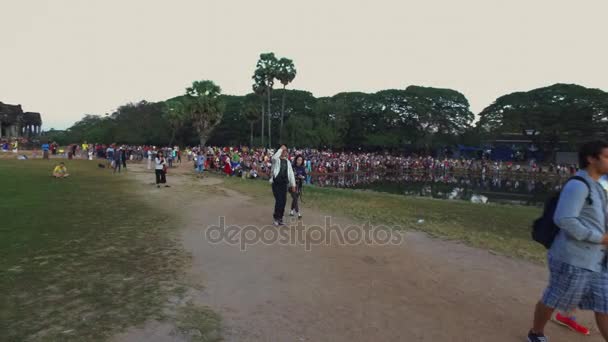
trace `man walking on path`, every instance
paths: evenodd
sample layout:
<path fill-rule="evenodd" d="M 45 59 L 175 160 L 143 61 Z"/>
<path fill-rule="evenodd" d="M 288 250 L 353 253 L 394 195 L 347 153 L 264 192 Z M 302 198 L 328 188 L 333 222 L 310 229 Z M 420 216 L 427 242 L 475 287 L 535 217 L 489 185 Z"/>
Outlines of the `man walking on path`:
<path fill-rule="evenodd" d="M 284 225 L 283 220 L 284 213 L 287 197 L 287 189 L 288 183 L 294 193 L 296 190 L 296 182 L 292 167 L 287 159 L 288 153 L 286 145 L 282 145 L 280 149 L 273 155 L 272 162 L 270 182 L 272 185 L 272 189 L 275 200 L 275 204 L 273 218 L 274 219 L 273 224 L 276 226 Z"/>
<path fill-rule="evenodd" d="M 582 177 L 587 183 L 577 179 L 567 182 L 562 191 L 554 215 L 554 222 L 560 229 L 548 252 L 548 263 L 550 274 L 549 283 L 535 309 L 533 326 L 528 335 L 528 342 L 547 342 L 548 338 L 544 334 L 544 329 L 554 310 L 567 312 L 577 307 L 581 309 L 594 311 L 598 328 L 604 339 L 608 342 L 608 276 L 606 246 L 608 245 L 608 234 L 606 234 L 606 222 L 607 204 L 606 193 L 598 181 L 604 174 L 608 173 L 608 143 L 601 141 L 593 141 L 583 145 L 579 152 L 579 164 L 580 170 L 576 175 Z"/>

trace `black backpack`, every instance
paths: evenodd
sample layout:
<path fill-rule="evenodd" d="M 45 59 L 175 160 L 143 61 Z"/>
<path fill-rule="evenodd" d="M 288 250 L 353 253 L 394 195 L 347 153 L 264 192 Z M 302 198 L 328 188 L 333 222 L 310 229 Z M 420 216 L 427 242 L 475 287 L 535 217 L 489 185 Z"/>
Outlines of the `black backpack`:
<path fill-rule="evenodd" d="M 554 215 L 559 199 L 561 191 L 549 198 L 545 203 L 544 210 L 542 216 L 533 222 L 532 231 L 532 236 L 533 240 L 541 244 L 546 248 L 549 249 L 558 233 L 560 228 L 555 223 L 553 219 Z M 591 196 L 591 189 L 589 184 L 582 176 L 573 176 L 564 183 L 564 188 L 566 183 L 572 180 L 577 180 L 582 182 L 587 186 L 588 190 L 587 201 L 590 206 L 593 202 Z"/>

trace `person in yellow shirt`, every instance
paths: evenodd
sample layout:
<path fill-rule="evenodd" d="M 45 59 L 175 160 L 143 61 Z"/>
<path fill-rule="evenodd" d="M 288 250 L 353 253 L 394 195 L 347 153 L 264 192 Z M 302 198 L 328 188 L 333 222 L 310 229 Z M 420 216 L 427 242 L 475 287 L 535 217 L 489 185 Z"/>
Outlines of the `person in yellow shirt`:
<path fill-rule="evenodd" d="M 88 157 L 89 147 L 88 143 L 86 141 L 80 146 L 82 147 L 81 152 L 85 159 Z"/>
<path fill-rule="evenodd" d="M 61 163 L 56 166 L 54 168 L 52 176 L 56 178 L 65 178 L 69 176 L 69 174 L 65 165 L 62 161 Z"/>

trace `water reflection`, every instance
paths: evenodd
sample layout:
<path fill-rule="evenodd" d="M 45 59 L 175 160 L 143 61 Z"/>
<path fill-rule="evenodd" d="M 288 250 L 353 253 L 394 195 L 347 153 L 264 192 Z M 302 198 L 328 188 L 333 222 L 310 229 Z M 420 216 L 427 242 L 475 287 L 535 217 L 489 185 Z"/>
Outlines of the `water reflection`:
<path fill-rule="evenodd" d="M 330 187 L 374 190 L 383 192 L 413 196 L 431 197 L 441 199 L 451 199 L 473 201 L 485 201 L 484 197 L 489 202 L 534 205 L 543 203 L 550 194 L 561 189 L 563 182 L 568 178 L 544 175 L 534 176 L 536 177 L 498 174 L 490 175 L 481 175 L 445 173 L 438 174 L 432 173 L 360 173 L 358 174 L 323 175 L 308 176 L 307 183 L 322 187 Z"/>

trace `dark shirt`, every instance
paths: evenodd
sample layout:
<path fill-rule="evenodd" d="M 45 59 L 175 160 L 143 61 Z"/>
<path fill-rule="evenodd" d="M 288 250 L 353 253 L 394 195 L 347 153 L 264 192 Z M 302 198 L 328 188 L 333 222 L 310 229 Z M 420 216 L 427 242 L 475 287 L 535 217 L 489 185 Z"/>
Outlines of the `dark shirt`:
<path fill-rule="evenodd" d="M 274 182 L 282 184 L 286 184 L 288 182 L 287 167 L 288 164 L 286 159 L 280 159 L 280 169 L 278 175 L 275 177 Z"/>
<path fill-rule="evenodd" d="M 306 170 L 304 166 L 295 166 L 293 167 L 294 173 L 294 175 L 296 179 L 296 184 L 298 188 L 301 188 L 302 186 L 303 179 L 300 177 L 302 177 L 306 178 L 307 174 L 306 175 Z"/>

